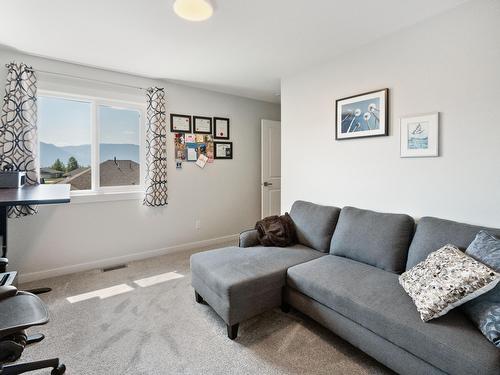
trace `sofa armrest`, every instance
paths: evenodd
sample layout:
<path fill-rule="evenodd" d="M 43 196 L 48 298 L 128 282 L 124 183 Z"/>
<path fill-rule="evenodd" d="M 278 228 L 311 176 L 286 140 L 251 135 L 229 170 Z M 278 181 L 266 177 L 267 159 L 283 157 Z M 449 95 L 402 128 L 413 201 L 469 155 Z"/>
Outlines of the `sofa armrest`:
<path fill-rule="evenodd" d="M 256 246 L 260 244 L 260 242 L 258 238 L 258 234 L 257 230 L 253 229 L 249 230 L 247 230 L 240 233 L 239 242 L 239 247 L 243 247 L 243 248 Z"/>

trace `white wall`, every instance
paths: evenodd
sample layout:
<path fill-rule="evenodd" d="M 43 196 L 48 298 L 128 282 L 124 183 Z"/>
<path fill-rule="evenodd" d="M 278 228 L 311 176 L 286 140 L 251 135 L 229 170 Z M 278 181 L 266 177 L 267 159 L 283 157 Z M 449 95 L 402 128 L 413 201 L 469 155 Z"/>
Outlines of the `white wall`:
<path fill-rule="evenodd" d="M 37 69 L 53 71 L 140 86 L 158 85 L 166 88 L 167 97 L 167 110 L 171 112 L 212 116 L 228 116 L 231 120 L 231 140 L 234 146 L 234 160 L 217 160 L 202 170 L 192 163 L 184 163 L 182 170 L 175 170 L 173 138 L 170 133 L 168 170 L 169 180 L 169 206 L 161 208 L 146 208 L 140 200 L 42 206 L 38 215 L 9 221 L 9 252 L 10 268 L 19 270 L 26 280 L 109 264 L 109 258 L 135 259 L 164 252 L 166 248 L 176 248 L 184 244 L 232 235 L 254 225 L 260 216 L 260 122 L 262 118 L 280 120 L 279 105 L 163 82 L 38 58 L 0 49 L 0 77 L 6 77 L 5 63 L 12 61 L 23 61 Z M 58 79 L 40 73 L 40 88 L 61 90 L 145 102 L 144 92 L 76 80 Z M 195 219 L 202 221 L 200 230 L 195 229 Z"/>
<path fill-rule="evenodd" d="M 340 206 L 349 205 L 389 212 L 405 212 L 417 217 L 430 215 L 462 221 L 500 227 L 500 21 L 500 2 L 496 0 L 480 0 L 466 3 L 458 8 L 374 43 L 355 50 L 327 64 L 282 80 L 282 210 L 288 210 L 295 200 L 300 199 Z M 335 99 L 386 87 L 390 88 L 390 136 L 355 140 L 335 141 L 334 103 Z M 441 115 L 441 157 L 404 159 L 399 157 L 399 118 L 402 116 L 439 111 Z"/>

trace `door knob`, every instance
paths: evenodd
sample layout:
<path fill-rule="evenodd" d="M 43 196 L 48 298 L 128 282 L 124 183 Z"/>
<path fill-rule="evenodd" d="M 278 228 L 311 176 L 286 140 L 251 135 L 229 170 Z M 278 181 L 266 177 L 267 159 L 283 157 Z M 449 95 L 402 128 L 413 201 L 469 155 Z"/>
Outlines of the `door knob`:
<path fill-rule="evenodd" d="M 271 186 L 272 184 L 273 183 L 265 182 L 264 181 L 263 186 Z"/>

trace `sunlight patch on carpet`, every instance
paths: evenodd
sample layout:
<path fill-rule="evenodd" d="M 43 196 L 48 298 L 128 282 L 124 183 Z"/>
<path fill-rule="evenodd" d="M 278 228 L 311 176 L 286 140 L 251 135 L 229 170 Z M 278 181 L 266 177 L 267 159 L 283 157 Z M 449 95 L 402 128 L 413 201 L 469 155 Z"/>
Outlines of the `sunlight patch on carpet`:
<path fill-rule="evenodd" d="M 126 284 L 121 284 L 114 286 L 93 291 L 73 296 L 65 298 L 71 303 L 79 302 L 93 298 L 104 299 L 113 296 L 126 293 L 131 291 L 135 289 Z"/>
<path fill-rule="evenodd" d="M 141 287 L 147 287 L 175 279 L 184 277 L 185 276 L 175 271 L 174 272 L 170 272 L 153 276 L 146 278 L 135 280 L 134 283 Z"/>

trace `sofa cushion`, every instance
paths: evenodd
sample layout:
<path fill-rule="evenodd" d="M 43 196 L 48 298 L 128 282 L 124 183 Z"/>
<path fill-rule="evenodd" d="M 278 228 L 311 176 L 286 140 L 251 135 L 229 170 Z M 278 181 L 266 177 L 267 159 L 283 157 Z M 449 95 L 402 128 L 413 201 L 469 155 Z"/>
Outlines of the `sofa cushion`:
<path fill-rule="evenodd" d="M 297 235 L 297 239 L 300 244 L 307 246 L 322 252 L 328 252 L 330 243 L 340 212 L 339 208 L 331 206 L 324 206 L 304 201 L 296 201 L 291 208 L 290 215 L 295 225 Z"/>
<path fill-rule="evenodd" d="M 465 304 L 463 309 L 466 314 L 478 327 L 488 340 L 492 342 L 496 347 L 500 348 L 500 284 L 497 284 L 495 288 L 487 293 Z M 500 240 L 485 231 L 480 231 L 466 250 L 466 254 L 483 263 L 500 274 Z"/>
<path fill-rule="evenodd" d="M 422 322 L 411 300 L 398 283 L 398 275 L 361 263 L 345 258 L 330 255 L 289 268 L 287 272 L 287 285 L 348 318 L 447 373 L 460 374 L 496 374 L 500 365 L 500 353 L 459 310 L 455 310 L 446 315 L 428 323 Z"/>
<path fill-rule="evenodd" d="M 302 245 L 298 245 L 286 248 L 257 246 L 248 248 L 230 247 L 207 251 L 191 255 L 191 283 L 195 290 L 202 296 L 227 324 L 235 324 L 278 306 L 282 303 L 282 289 L 285 284 L 286 272 L 288 267 L 326 255 Z"/>
<path fill-rule="evenodd" d="M 341 211 L 337 226 L 332 238 L 330 250 L 331 254 L 345 257 L 365 263 L 391 272 L 400 273 L 404 271 L 408 249 L 414 229 L 414 220 L 409 215 L 382 213 L 351 207 L 344 207 Z"/>
<path fill-rule="evenodd" d="M 235 247 L 230 247 L 206 251 L 191 255 L 191 272 L 201 279 L 220 297 L 230 297 L 243 291 L 243 296 L 248 296 L 261 293 L 267 290 L 280 288 L 285 285 L 286 270 L 291 266 L 312 260 L 325 255 L 302 245 L 298 245 L 290 247 L 268 247 L 258 246 L 245 248 Z"/>
<path fill-rule="evenodd" d="M 479 231 L 484 230 L 495 236 L 500 236 L 500 229 L 494 229 L 477 226 L 431 217 L 423 217 L 418 221 L 415 234 L 411 243 L 408 254 L 406 269 L 410 269 L 418 263 L 422 261 L 432 252 L 447 244 L 452 244 L 464 251 L 474 239 L 476 235 Z"/>

